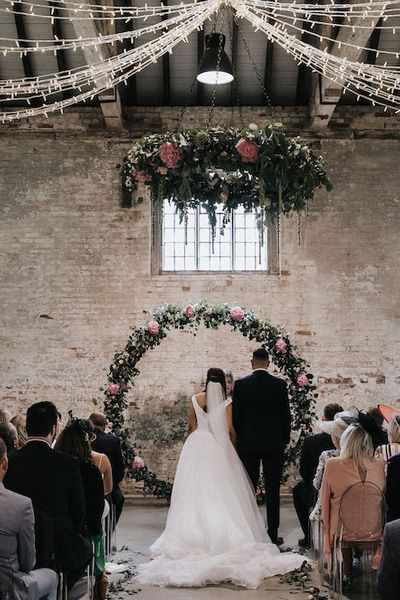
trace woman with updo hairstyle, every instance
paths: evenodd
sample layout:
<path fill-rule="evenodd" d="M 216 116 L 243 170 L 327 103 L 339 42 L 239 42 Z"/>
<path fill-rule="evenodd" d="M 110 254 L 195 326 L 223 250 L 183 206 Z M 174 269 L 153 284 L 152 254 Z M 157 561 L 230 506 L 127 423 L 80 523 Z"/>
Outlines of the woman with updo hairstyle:
<path fill-rule="evenodd" d="M 102 519 L 104 507 L 104 492 L 103 481 L 100 470 L 93 462 L 90 443 L 93 434 L 87 421 L 81 419 L 71 418 L 57 439 L 55 449 L 78 458 L 84 491 L 86 512 L 86 536 L 93 542 L 95 559 L 94 568 L 94 574 L 96 578 L 95 589 L 95 600 L 106 600 L 107 578 L 105 572 L 105 561 Z"/>

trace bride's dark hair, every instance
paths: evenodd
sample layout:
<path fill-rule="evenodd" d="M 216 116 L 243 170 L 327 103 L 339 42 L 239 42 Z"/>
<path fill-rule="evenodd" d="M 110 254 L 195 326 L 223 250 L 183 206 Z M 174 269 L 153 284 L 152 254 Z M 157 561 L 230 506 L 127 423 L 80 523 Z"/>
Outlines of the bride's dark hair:
<path fill-rule="evenodd" d="M 206 387 L 207 389 L 207 385 L 210 381 L 220 383 L 223 388 L 225 397 L 226 395 L 226 388 L 225 375 L 223 370 L 219 368 L 210 368 L 207 372 Z"/>

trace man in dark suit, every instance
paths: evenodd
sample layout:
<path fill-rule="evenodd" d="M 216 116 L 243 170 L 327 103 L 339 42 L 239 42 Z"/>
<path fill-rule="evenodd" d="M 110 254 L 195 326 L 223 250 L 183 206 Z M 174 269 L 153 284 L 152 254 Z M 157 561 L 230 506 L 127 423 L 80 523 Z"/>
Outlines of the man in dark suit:
<path fill-rule="evenodd" d="M 113 489 L 111 495 L 112 502 L 115 506 L 116 512 L 116 522 L 118 522 L 124 503 L 124 497 L 120 489 L 119 485 L 123 478 L 125 471 L 125 467 L 121 449 L 121 443 L 118 437 L 111 433 L 105 433 L 107 423 L 107 419 L 105 415 L 101 413 L 92 413 L 89 418 L 94 427 L 96 438 L 91 444 L 93 450 L 105 454 L 109 459 L 112 467 L 113 481 Z"/>
<path fill-rule="evenodd" d="M 378 588 L 383 600 L 398 600 L 400 597 L 400 519 L 398 519 L 386 524 L 384 532 L 382 547 L 382 552 L 379 569 L 378 578 Z"/>
<path fill-rule="evenodd" d="M 268 534 L 274 544 L 283 544 L 283 539 L 278 536 L 280 512 L 280 483 L 283 471 L 285 446 L 289 443 L 290 437 L 291 417 L 286 382 L 282 379 L 273 376 L 268 373 L 269 355 L 263 347 L 253 352 L 252 362 L 253 374 L 236 381 L 233 396 L 233 421 L 237 436 L 237 451 L 250 478 L 255 489 L 256 488 L 260 473 L 260 463 L 262 462 L 266 488 L 267 514 Z"/>
<path fill-rule="evenodd" d="M 84 533 L 85 519 L 85 501 L 78 460 L 72 456 L 53 450 L 51 446 L 57 432 L 58 412 L 53 402 L 40 402 L 30 406 L 27 412 L 26 428 L 29 439 L 25 446 L 16 452 L 10 457 L 8 470 L 4 480 L 5 488 L 28 497 L 32 500 L 36 523 L 36 542 L 37 566 L 46 567 L 55 567 L 68 575 L 68 585 L 70 589 L 80 576 L 92 558 L 92 547 L 90 542 L 80 534 Z"/>
<path fill-rule="evenodd" d="M 385 495 L 387 508 L 387 521 L 391 521 L 400 519 L 400 454 L 396 454 L 388 460 L 387 467 L 387 482 Z"/>
<path fill-rule="evenodd" d="M 305 547 L 309 547 L 309 513 L 314 503 L 315 497 L 315 490 L 313 486 L 313 481 L 316 471 L 321 453 L 327 450 L 335 449 L 331 436 L 326 433 L 321 433 L 308 436 L 304 439 L 301 453 L 299 469 L 302 480 L 293 489 L 293 499 L 296 512 L 305 537 L 299 541 L 299 545 Z M 333 421 L 335 414 L 344 410 L 339 404 L 332 403 L 325 406 L 324 410 L 323 421 Z"/>

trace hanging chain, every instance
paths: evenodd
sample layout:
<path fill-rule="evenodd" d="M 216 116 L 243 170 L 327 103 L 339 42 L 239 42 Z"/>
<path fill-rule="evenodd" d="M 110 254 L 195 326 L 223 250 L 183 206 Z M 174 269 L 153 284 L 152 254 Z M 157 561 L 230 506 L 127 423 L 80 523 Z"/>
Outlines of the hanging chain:
<path fill-rule="evenodd" d="M 258 68 L 252 55 L 246 38 L 244 35 L 238 19 L 237 14 L 235 14 L 234 17 L 237 26 L 242 38 L 243 44 L 246 50 L 247 54 L 257 78 L 260 85 L 262 89 L 265 100 L 267 106 L 271 108 L 271 112 L 274 113 L 274 107 L 266 89 L 265 84 L 261 76 Z"/>
<path fill-rule="evenodd" d="M 218 80 L 220 71 L 220 65 L 223 46 L 223 38 L 221 34 L 219 43 L 217 56 L 216 75 L 216 79 L 213 88 L 212 96 L 211 101 L 211 106 L 207 125 L 207 129 L 210 129 L 212 121 L 215 108 L 216 96 L 216 92 L 218 84 Z M 221 33 L 223 29 L 225 12 L 224 7 L 221 10 Z M 214 27 L 217 25 L 214 21 Z"/>
<path fill-rule="evenodd" d="M 236 100 L 239 112 L 239 117 L 242 129 L 245 127 L 244 123 L 242 105 L 241 101 L 240 96 L 237 71 L 233 61 L 232 62 L 232 67 L 234 78 L 233 83 L 235 95 L 235 100 Z M 234 22 L 237 25 L 234 11 L 231 8 L 232 16 L 232 21 L 230 24 L 228 21 L 228 30 L 231 47 L 233 52 L 234 41 L 233 38 L 233 32 Z"/>

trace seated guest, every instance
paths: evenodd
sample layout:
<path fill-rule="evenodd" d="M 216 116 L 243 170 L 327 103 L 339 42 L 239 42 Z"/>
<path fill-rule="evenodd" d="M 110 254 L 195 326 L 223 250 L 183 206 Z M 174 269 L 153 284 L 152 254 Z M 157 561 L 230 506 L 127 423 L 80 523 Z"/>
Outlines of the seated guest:
<path fill-rule="evenodd" d="M 102 477 L 100 471 L 92 461 L 91 455 L 89 422 L 79 419 L 71 418 L 59 436 L 54 449 L 74 456 L 78 459 L 83 483 L 86 507 L 86 534 L 93 543 L 95 552 L 94 573 L 96 580 L 95 590 L 97 600 L 105 600 L 107 587 L 107 580 L 105 572 L 105 560 L 102 523 L 102 518 L 104 507 L 104 490 Z"/>
<path fill-rule="evenodd" d="M 25 416 L 21 415 L 15 415 L 11 420 L 11 422 L 15 427 L 17 431 L 18 437 L 18 448 L 22 448 L 26 443 L 28 439 L 27 433 L 26 432 L 25 423 L 26 419 Z"/>
<path fill-rule="evenodd" d="M 315 505 L 309 517 L 310 521 L 320 521 L 322 517 L 322 511 L 319 492 L 321 488 L 326 463 L 329 459 L 340 455 L 340 443 L 341 437 L 348 427 L 351 420 L 359 412 L 355 409 L 351 409 L 348 411 L 343 411 L 336 414 L 333 421 L 323 421 L 316 423 L 316 428 L 330 435 L 334 448 L 333 450 L 327 450 L 321 453 L 314 479 L 313 480 L 313 487 L 318 493 L 318 497 Z"/>
<path fill-rule="evenodd" d="M 100 413 L 92 413 L 89 418 L 94 427 L 94 431 L 96 435 L 96 440 L 91 445 L 93 450 L 104 453 L 108 458 L 111 464 L 112 470 L 113 482 L 111 498 L 116 510 L 116 521 L 118 522 L 122 509 L 124 501 L 124 497 L 119 487 L 119 485 L 124 476 L 125 468 L 121 448 L 121 443 L 118 437 L 111 433 L 105 433 L 107 422 L 105 415 Z"/>
<path fill-rule="evenodd" d="M 298 542 L 300 546 L 309 546 L 309 512 L 314 503 L 315 497 L 315 491 L 312 484 L 320 456 L 323 451 L 334 449 L 333 443 L 330 434 L 324 432 L 306 437 L 303 442 L 300 460 L 300 473 L 302 480 L 293 488 L 293 499 L 296 512 L 305 537 Z M 332 422 L 334 415 L 344 409 L 338 404 L 332 403 L 325 406 L 322 420 L 325 422 Z"/>
<path fill-rule="evenodd" d="M 68 587 L 71 588 L 92 558 L 92 547 L 90 542 L 82 536 L 85 522 L 85 501 L 78 460 L 74 457 L 55 451 L 51 447 L 57 428 L 58 412 L 53 402 L 40 402 L 30 406 L 27 412 L 26 426 L 28 441 L 25 446 L 10 457 L 8 470 L 4 482 L 6 488 L 31 498 L 37 524 L 37 533 L 36 546 L 38 566 L 52 566 L 54 554 L 56 561 L 56 567 L 67 574 Z"/>
<path fill-rule="evenodd" d="M 342 435 L 340 456 L 328 460 L 325 467 L 321 490 L 322 517 L 325 530 L 325 553 L 330 554 L 335 535 L 337 532 L 339 520 L 339 510 L 343 494 L 354 484 L 362 482 L 371 482 L 384 492 L 386 482 L 384 461 L 374 458 L 374 451 L 371 433 L 375 428 L 369 416 L 360 412 L 357 422 L 350 425 Z M 351 578 L 351 570 L 352 560 L 351 549 L 343 548 L 343 561 L 344 573 L 347 578 Z M 371 532 L 371 539 L 375 533 L 378 538 L 382 532 Z M 355 506 L 355 512 L 360 509 Z"/>
<path fill-rule="evenodd" d="M 387 465 L 387 477 L 385 498 L 387 507 L 387 521 L 392 521 L 400 518 L 400 453 L 399 453 L 389 458 Z"/>
<path fill-rule="evenodd" d="M 0 437 L 4 442 L 6 446 L 7 450 L 7 454 L 9 455 L 13 452 L 18 448 L 18 437 L 17 430 L 11 422 L 7 422 L 5 423 L 0 423 Z"/>
<path fill-rule="evenodd" d="M 35 546 L 34 516 L 31 499 L 7 490 L 2 483 L 8 467 L 7 453 L 5 443 L 0 438 L 0 590 L 4 596 L 21 600 L 37 600 L 42 599 L 55 600 L 57 592 L 58 577 L 54 571 L 49 569 L 34 569 L 36 556 Z M 8 589 L 11 583 L 13 589 Z"/>
<path fill-rule="evenodd" d="M 382 552 L 378 576 L 378 589 L 383 600 L 398 600 L 400 597 L 400 519 L 386 524 L 384 532 L 382 547 Z"/>
<path fill-rule="evenodd" d="M 111 493 L 113 488 L 113 473 L 111 463 L 107 455 L 98 451 L 93 450 L 93 445 L 96 441 L 97 437 L 92 421 L 88 420 L 85 420 L 87 426 L 90 430 L 91 440 L 91 455 L 93 463 L 97 466 L 101 473 L 103 479 L 104 489 L 104 495 L 108 497 Z M 111 496 L 110 499 L 111 502 Z"/>
<path fill-rule="evenodd" d="M 378 446 L 375 452 L 375 456 L 387 462 L 390 457 L 400 452 L 400 414 L 394 414 L 390 419 L 388 425 L 388 444 Z"/>

